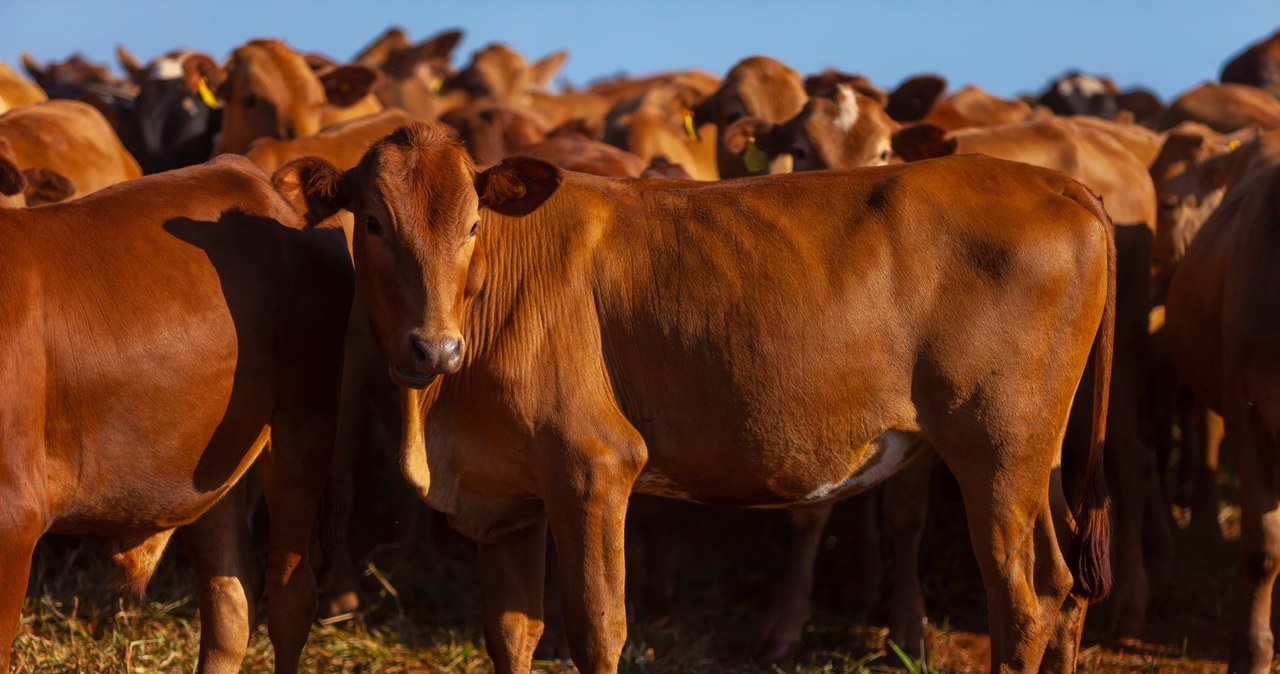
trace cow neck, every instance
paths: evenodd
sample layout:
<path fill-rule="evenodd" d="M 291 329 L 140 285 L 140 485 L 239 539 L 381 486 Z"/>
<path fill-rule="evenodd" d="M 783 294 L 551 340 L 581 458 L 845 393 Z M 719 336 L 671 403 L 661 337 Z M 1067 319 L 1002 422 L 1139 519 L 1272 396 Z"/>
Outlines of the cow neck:
<path fill-rule="evenodd" d="M 465 302 L 462 330 L 467 347 L 466 364 L 483 363 L 494 353 L 528 353 L 527 349 L 545 346 L 551 333 L 582 320 L 595 320 L 583 312 L 591 312 L 594 280 L 592 269 L 596 248 L 606 229 L 607 199 L 597 191 L 574 183 L 583 180 L 592 183 L 601 181 L 574 176 L 565 180 L 556 193 L 534 212 L 520 217 L 506 216 L 482 209 L 482 230 L 473 262 L 483 255 L 484 279 L 481 290 Z M 522 340 L 516 349 L 497 348 L 510 339 Z M 498 367 L 524 369 L 528 364 L 503 362 Z"/>

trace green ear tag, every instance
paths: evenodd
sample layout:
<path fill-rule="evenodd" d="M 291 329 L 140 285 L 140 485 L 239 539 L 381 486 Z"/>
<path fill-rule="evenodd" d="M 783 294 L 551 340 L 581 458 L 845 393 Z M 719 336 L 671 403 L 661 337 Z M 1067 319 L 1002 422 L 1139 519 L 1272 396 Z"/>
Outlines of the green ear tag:
<path fill-rule="evenodd" d="M 683 116 L 684 128 L 688 137 L 691 141 L 698 142 L 700 139 L 694 123 L 694 116 L 691 110 L 685 110 Z"/>
<path fill-rule="evenodd" d="M 757 146 L 753 137 L 749 137 L 744 151 L 742 157 L 747 170 L 752 174 L 760 174 L 766 172 L 768 168 L 768 158 L 764 151 Z"/>

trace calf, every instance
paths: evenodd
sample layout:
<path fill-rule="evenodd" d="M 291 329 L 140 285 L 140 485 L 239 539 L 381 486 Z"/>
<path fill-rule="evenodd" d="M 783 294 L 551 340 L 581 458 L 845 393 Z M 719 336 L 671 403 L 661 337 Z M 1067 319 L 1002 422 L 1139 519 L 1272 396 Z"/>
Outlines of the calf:
<path fill-rule="evenodd" d="M 246 648 L 261 584 L 241 498 L 222 498 L 256 460 L 271 517 L 266 590 L 277 672 L 295 672 L 314 612 L 316 587 L 307 555 L 311 531 L 332 450 L 342 339 L 351 293 L 349 260 L 336 232 L 300 231 L 293 209 L 272 190 L 265 174 L 242 158 L 229 158 L 125 184 L 67 204 L 0 211 L 4 265 L 0 268 L 5 310 L 0 316 L 0 356 L 6 375 L 0 386 L 0 503 L 5 504 L 0 529 L 0 669 L 8 671 L 9 648 L 23 603 L 33 548 L 44 532 L 99 538 L 123 571 L 126 587 L 141 593 L 174 529 L 180 528 L 199 580 L 202 623 L 199 672 L 237 672 Z"/>
<path fill-rule="evenodd" d="M 320 159 L 299 160 L 276 171 L 277 188 L 306 197 L 313 223 L 344 207 L 356 214 L 356 281 L 393 380 L 402 387 L 402 469 L 424 498 L 480 544 L 486 641 L 497 672 L 526 671 L 541 628 L 543 548 L 548 527 L 556 541 L 573 659 L 583 672 L 615 672 L 625 637 L 622 531 L 631 490 L 707 503 L 768 507 L 818 503 L 870 488 L 923 452 L 935 451 L 958 477 L 989 602 L 993 670 L 1072 669 L 1086 603 L 1108 590 L 1106 496 L 1100 472 L 1114 314 L 1115 255 L 1110 223 L 1096 196 L 1060 173 L 977 156 L 845 172 L 822 172 L 718 183 L 617 180 L 564 172 L 537 159 L 516 157 L 477 174 L 463 148 L 439 125 L 416 123 L 378 141 L 358 167 L 343 173 Z M 1055 469 L 1073 395 L 1093 347 L 1098 350 L 1092 435 L 1078 535 Z"/>
<path fill-rule="evenodd" d="M 1205 125 L 1220 133 L 1230 133 L 1251 126 L 1267 127 L 1280 124 L 1280 101 L 1265 91 L 1245 85 L 1204 83 L 1180 96 L 1163 111 L 1154 128 L 1161 131 L 1170 129 L 1184 122 L 1197 122 Z"/>

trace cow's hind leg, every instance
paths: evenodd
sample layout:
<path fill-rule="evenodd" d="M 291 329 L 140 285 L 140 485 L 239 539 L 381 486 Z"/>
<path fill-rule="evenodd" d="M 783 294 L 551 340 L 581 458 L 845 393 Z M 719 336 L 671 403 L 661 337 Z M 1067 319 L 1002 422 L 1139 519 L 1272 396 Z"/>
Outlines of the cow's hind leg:
<path fill-rule="evenodd" d="M 1011 451 L 1007 448 L 995 448 L 989 441 L 980 452 L 974 449 L 983 445 L 974 442 L 969 451 L 948 453 L 940 446 L 939 452 L 957 478 L 961 488 L 972 544 L 984 581 L 988 601 L 991 644 L 991 672 L 1032 672 L 1038 669 L 1064 601 L 1074 581 L 1061 553 L 1056 539 L 1049 500 L 1049 484 L 1052 461 L 1058 451 L 1046 441 L 1039 451 Z"/>
<path fill-rule="evenodd" d="M 788 509 L 793 537 L 789 544 L 787 566 L 775 589 L 772 608 L 761 634 L 761 658 L 768 663 L 784 658 L 800 642 L 802 631 L 811 616 L 814 569 L 821 539 L 832 510 L 833 501 L 814 505 L 792 507 Z"/>
<path fill-rule="evenodd" d="M 1083 596 L 1071 591 L 1064 601 L 1049 641 L 1041 668 L 1041 672 L 1074 672 L 1089 601 Z M 1060 550 L 1069 550 L 1075 538 L 1077 527 L 1063 489 L 1060 469 L 1055 469 L 1051 479 L 1049 496 L 1053 522 Z"/>
<path fill-rule="evenodd" d="M 243 482 L 228 493 L 198 519 L 180 530 L 183 542 L 198 579 L 201 623 L 200 646 L 198 674 L 238 673 L 246 651 L 256 611 L 255 606 L 262 582 L 247 522 L 247 498 Z"/>
<path fill-rule="evenodd" d="M 1280 446 L 1275 431 L 1280 429 L 1280 406 L 1265 411 L 1266 403 L 1238 399 L 1233 402 L 1228 398 L 1225 422 L 1230 436 L 1230 448 L 1240 482 L 1241 514 L 1241 544 L 1246 600 L 1248 604 L 1246 618 L 1238 630 L 1232 647 L 1228 671 L 1260 674 L 1269 671 L 1274 654 L 1274 639 L 1271 628 L 1272 589 L 1280 569 L 1280 488 L 1277 465 L 1280 460 Z M 1263 417 L 1267 411 L 1274 412 L 1275 429 L 1268 429 Z"/>
<path fill-rule="evenodd" d="M 923 594 L 920 583 L 919 550 L 927 520 L 929 491 L 935 460 L 931 450 L 920 454 L 902 470 L 887 481 L 884 488 L 883 498 L 885 518 L 890 532 L 894 553 L 894 578 L 889 597 L 889 637 L 909 655 L 916 658 L 923 657 L 924 630 L 926 617 Z"/>
<path fill-rule="evenodd" d="M 530 671 L 532 656 L 543 630 L 543 586 L 545 574 L 547 528 L 544 520 L 535 525 L 479 543 L 484 624 L 486 647 L 497 674 L 523 674 Z"/>

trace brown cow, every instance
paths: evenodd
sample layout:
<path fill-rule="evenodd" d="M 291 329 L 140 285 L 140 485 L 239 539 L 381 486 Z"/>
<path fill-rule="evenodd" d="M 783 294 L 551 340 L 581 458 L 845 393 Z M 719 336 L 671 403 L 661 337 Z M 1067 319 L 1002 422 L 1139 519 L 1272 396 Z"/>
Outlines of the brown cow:
<path fill-rule="evenodd" d="M 0 269 L 5 309 L 0 319 L 6 377 L 0 386 L 5 468 L 0 479 L 4 517 L 0 519 L 0 670 L 8 671 L 9 647 L 21 612 L 34 545 L 45 532 L 99 538 L 120 567 L 128 590 L 141 593 L 174 530 L 179 527 L 199 579 L 202 625 L 199 672 L 237 672 L 246 647 L 262 585 L 241 498 L 223 497 L 256 460 L 271 516 L 270 549 L 265 584 L 277 672 L 295 672 L 314 612 L 316 587 L 307 556 L 311 532 L 332 449 L 342 336 L 352 291 L 349 260 L 335 232 L 299 231 L 299 219 L 258 169 L 242 158 L 230 158 L 141 179 L 66 204 L 0 211 L 5 264 Z"/>
<path fill-rule="evenodd" d="M 1272 590 L 1280 565 L 1280 528 L 1276 466 L 1280 456 L 1280 341 L 1280 278 L 1274 264 L 1280 229 L 1280 163 L 1259 170 L 1231 190 L 1189 246 L 1172 279 L 1167 299 L 1166 327 L 1171 354 L 1186 383 L 1210 408 L 1222 414 L 1230 449 L 1239 478 L 1244 589 L 1248 609 L 1239 618 L 1227 671 L 1260 674 L 1271 671 L 1274 649 L 1271 621 Z"/>
<path fill-rule="evenodd" d="M 356 55 L 356 63 L 381 70 L 385 81 L 374 93 L 385 106 L 402 108 L 421 118 L 434 118 L 467 102 L 467 93 L 457 90 L 450 92 L 443 91 L 444 82 L 451 74 L 450 59 L 453 51 L 463 34 L 460 30 L 443 31 L 415 45 L 411 44 L 401 28 L 392 28 Z"/>
<path fill-rule="evenodd" d="M 719 88 L 692 108 L 693 122 L 698 128 L 705 124 L 714 124 L 721 132 L 743 117 L 754 117 L 772 123 L 782 123 L 799 113 L 808 99 L 800 74 L 795 70 L 776 60 L 765 56 L 752 56 L 740 61 L 732 67 Z M 741 154 L 726 146 L 722 137 L 717 144 L 717 167 L 720 178 L 744 177 L 752 174 L 742 159 Z"/>
<path fill-rule="evenodd" d="M 1235 83 L 1260 88 L 1280 99 L 1280 30 L 1270 37 L 1248 47 L 1224 66 L 1219 79 L 1225 83 Z"/>
<path fill-rule="evenodd" d="M 26 172 L 29 183 L 25 193 L 27 205 L 34 206 L 82 196 L 114 184 L 140 177 L 142 173 L 140 166 L 127 151 L 108 122 L 94 107 L 77 101 L 55 100 L 14 109 L 0 116 L 0 137 L 8 141 L 10 152 L 17 165 Z"/>
<path fill-rule="evenodd" d="M 1117 494 L 1116 518 L 1119 525 L 1117 579 L 1111 630 L 1122 638 L 1139 636 L 1144 628 L 1149 593 L 1142 533 L 1148 522 L 1162 526 L 1163 499 L 1155 479 L 1155 453 L 1148 440 L 1150 433 L 1145 398 L 1149 371 L 1148 318 L 1151 306 L 1150 277 L 1152 233 L 1156 221 L 1154 188 L 1146 166 L 1109 133 L 1059 116 L 1021 124 L 964 129 L 946 135 L 939 128 L 922 124 L 902 130 L 894 139 L 896 153 L 909 161 L 955 153 L 978 153 L 1061 170 L 1100 193 L 1115 224 L 1120 269 L 1117 290 L 1117 362 L 1112 384 L 1108 436 L 1109 476 Z M 1069 441 L 1066 452 L 1073 455 L 1087 446 L 1083 441 Z M 1072 429 L 1087 427 L 1086 419 L 1078 418 Z"/>
<path fill-rule="evenodd" d="M 603 141 L 627 150 L 648 161 L 661 157 L 685 167 L 694 178 L 713 181 L 719 177 L 716 162 L 716 127 L 706 123 L 691 134 L 689 130 L 693 123 L 691 107 L 712 91 L 719 84 L 696 71 L 687 76 L 673 75 L 661 81 L 651 81 L 639 90 L 619 98 L 605 118 Z M 711 89 L 704 88 L 711 83 Z"/>
<path fill-rule="evenodd" d="M 812 98 L 795 117 L 780 124 L 772 124 L 756 118 L 743 118 L 723 132 L 723 147 L 744 156 L 754 144 L 763 155 L 751 169 L 758 169 L 752 173 L 820 170 L 882 165 L 887 164 L 892 154 L 893 135 L 900 128 L 875 100 L 855 92 L 848 84 L 837 85 L 834 99 Z"/>
<path fill-rule="evenodd" d="M 454 129 L 475 160 L 483 165 L 494 164 L 524 147 L 544 140 L 551 129 L 550 123 L 538 114 L 525 108 L 489 98 L 477 100 L 444 114 L 440 120 Z"/>
<path fill-rule="evenodd" d="M 47 100 L 47 95 L 39 86 L 25 79 L 5 63 L 0 62 L 0 114 L 12 108 L 35 104 Z"/>
<path fill-rule="evenodd" d="M 223 106 L 222 131 L 215 153 L 239 153 L 245 151 L 252 140 L 262 136 L 288 139 L 308 136 L 331 124 L 377 112 L 381 106 L 371 92 L 377 87 L 380 75 L 372 69 L 357 65 L 333 67 L 319 74 L 313 72 L 303 57 L 278 40 L 254 40 L 233 51 L 228 61 L 226 75 L 216 93 Z"/>
<path fill-rule="evenodd" d="M 487 645 L 497 672 L 526 671 L 540 631 L 543 545 L 548 527 L 556 541 L 574 661 L 582 672 L 615 672 L 625 637 L 622 531 L 630 491 L 737 506 L 812 504 L 867 489 L 922 452 L 936 451 L 958 477 L 990 607 L 993 670 L 1073 669 L 1086 600 L 1104 595 L 1109 585 L 1105 491 L 1100 472 L 1114 308 L 1114 248 L 1110 222 L 1093 194 L 1059 173 L 982 157 L 959 157 L 921 164 L 710 183 L 617 180 L 564 172 L 538 159 L 513 158 L 477 175 L 463 147 L 438 125 L 416 123 L 378 142 L 357 168 L 344 173 L 320 159 L 299 160 L 278 170 L 273 180 L 286 193 L 304 192 L 313 223 L 344 207 L 357 214 L 356 280 L 393 379 L 403 387 L 403 472 L 432 506 L 449 514 L 451 525 L 479 542 Z M 1093 437 L 1078 539 L 1055 468 L 1074 391 L 1094 344 L 1098 350 Z M 1072 547 L 1070 567 L 1059 550 Z"/>
<path fill-rule="evenodd" d="M 1199 122 L 1221 133 L 1230 133 L 1251 126 L 1265 127 L 1280 124 L 1280 101 L 1263 90 L 1239 84 L 1225 84 L 1205 83 L 1183 94 L 1165 109 L 1156 125 L 1157 130 L 1168 130 L 1186 121 Z"/>
<path fill-rule="evenodd" d="M 1003 99 L 992 95 L 972 85 L 967 86 L 949 96 L 943 96 L 947 86 L 946 79 L 935 75 L 922 75 L 907 79 L 889 95 L 886 111 L 895 120 L 901 123 L 914 122 L 924 122 L 947 130 L 1015 123 L 1029 119 L 1033 111 L 1026 102 L 1015 99 Z"/>
<path fill-rule="evenodd" d="M 566 51 L 557 51 L 532 64 L 528 63 L 523 55 L 502 43 L 492 43 L 474 52 L 469 64 L 450 78 L 445 84 L 446 88 L 464 91 L 473 99 L 487 97 L 519 106 L 531 106 L 533 93 L 548 89 L 568 56 Z"/>
<path fill-rule="evenodd" d="M 319 156 L 339 166 L 354 166 L 372 143 L 401 125 L 415 119 L 415 115 L 399 109 L 389 109 L 374 114 L 339 123 L 324 129 L 313 135 L 289 140 L 267 137 L 256 138 L 244 153 L 246 157 L 269 172 L 292 160 L 306 156 Z"/>

